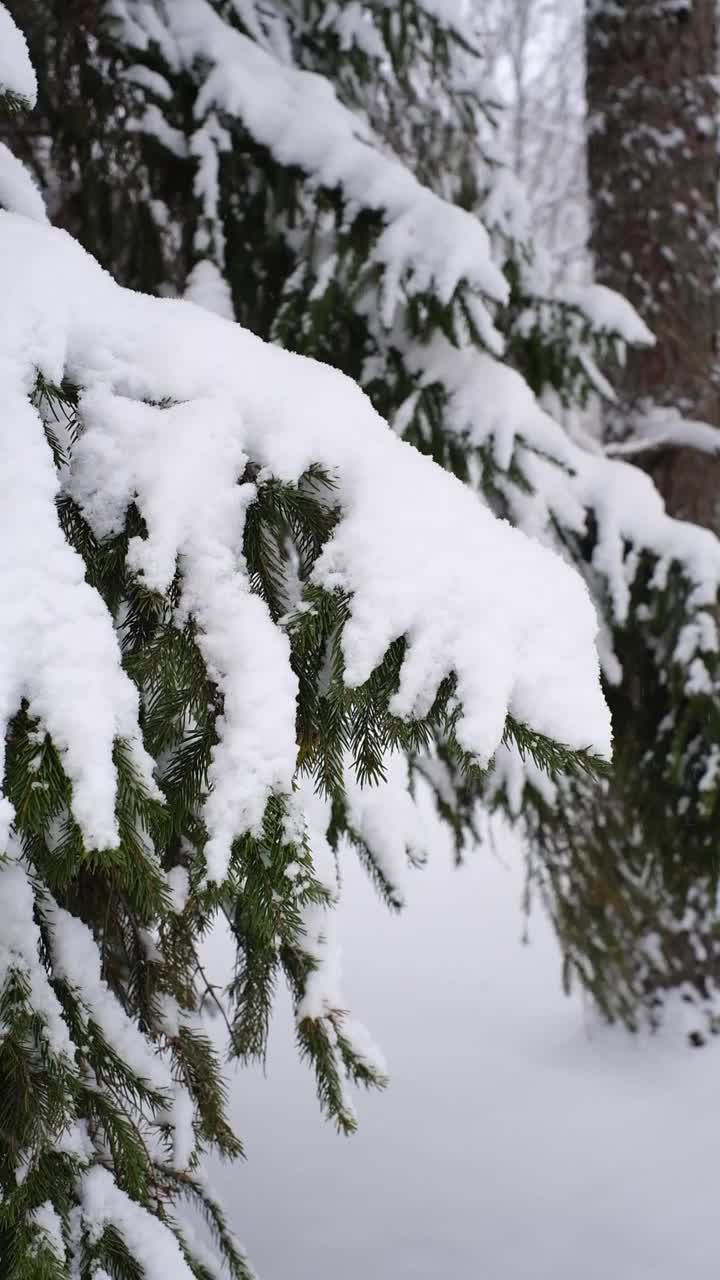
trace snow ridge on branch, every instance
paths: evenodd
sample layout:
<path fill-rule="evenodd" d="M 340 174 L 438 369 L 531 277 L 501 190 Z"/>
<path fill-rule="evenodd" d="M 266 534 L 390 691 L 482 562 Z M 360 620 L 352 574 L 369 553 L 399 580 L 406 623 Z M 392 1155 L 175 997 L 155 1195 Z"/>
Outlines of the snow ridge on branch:
<path fill-rule="evenodd" d="M 580 578 L 550 552 L 492 516 L 466 487 L 392 434 L 354 384 L 336 372 L 263 343 L 238 327 L 186 303 L 148 298 L 122 290 L 66 235 L 9 214 L 0 214 L 0 269 L 6 285 L 0 304 L 7 385 L 16 389 L 5 429 L 25 444 L 16 454 L 25 513 L 5 508 L 5 519 L 26 520 L 21 565 L 6 538 L 5 653 L 2 704 L 8 715 L 22 689 L 66 753 L 75 788 L 76 815 L 91 842 L 113 843 L 113 740 L 120 735 L 135 740 L 140 767 L 149 771 L 138 741 L 135 694 L 122 671 L 112 623 L 59 532 L 53 503 L 59 488 L 39 417 L 26 398 L 38 371 L 58 384 L 65 376 L 84 389 L 80 412 L 86 423 L 62 482 L 100 538 L 119 531 L 133 497 L 146 518 L 147 539 L 131 541 L 127 560 L 153 590 L 165 590 L 179 563 L 184 583 L 180 609 L 196 618 L 207 663 L 225 696 L 225 717 L 214 759 L 207 811 L 214 875 L 221 879 L 233 837 L 258 827 L 266 799 L 292 787 L 295 766 L 294 685 L 286 639 L 259 598 L 248 590 L 241 549 L 244 515 L 258 482 L 241 483 L 248 459 L 284 483 L 295 483 L 314 465 L 337 477 L 340 519 L 315 567 L 313 582 L 350 598 L 350 616 L 343 635 L 346 683 L 351 688 L 365 683 L 395 640 L 406 636 L 408 647 L 392 709 L 397 716 L 426 716 L 442 681 L 454 672 L 462 711 L 456 730 L 462 747 L 486 765 L 502 738 L 507 713 L 568 747 L 610 753 L 610 725 L 598 681 L 595 614 Z M 24 588 L 27 555 L 39 580 L 30 601 Z M 58 662 L 58 626 L 71 629 Z"/>

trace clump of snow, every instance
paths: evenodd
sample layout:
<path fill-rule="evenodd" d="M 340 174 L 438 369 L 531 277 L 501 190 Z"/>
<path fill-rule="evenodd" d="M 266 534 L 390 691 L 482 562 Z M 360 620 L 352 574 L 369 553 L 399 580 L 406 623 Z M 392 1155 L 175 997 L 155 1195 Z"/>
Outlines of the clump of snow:
<path fill-rule="evenodd" d="M 124 73 L 124 78 L 158 98 L 164 101 L 171 101 L 173 94 L 171 87 L 166 78 L 159 73 L 141 64 L 136 64 L 128 68 Z"/>
<path fill-rule="evenodd" d="M 188 278 L 185 294 L 185 299 L 194 303 L 213 313 L 232 321 L 235 317 L 230 288 L 216 264 L 208 259 L 201 259 L 193 268 Z"/>
<path fill-rule="evenodd" d="M 528 784 L 536 790 L 550 807 L 554 807 L 557 797 L 557 787 L 553 780 L 536 765 L 530 756 L 522 757 L 515 744 L 503 745 L 499 747 L 494 759 L 493 769 L 488 782 L 488 800 L 504 791 L 508 813 L 514 818 L 521 817 L 525 788 Z"/>
<path fill-rule="evenodd" d="M 45 895 L 42 902 L 42 912 L 50 931 L 54 977 L 68 983 L 74 990 L 108 1042 L 132 1071 L 150 1083 L 158 1090 L 173 1095 L 173 1081 L 168 1067 L 124 1009 L 101 975 L 101 958 L 96 941 L 86 925 L 56 904 L 49 896 Z"/>
<path fill-rule="evenodd" d="M 168 871 L 166 878 L 170 891 L 173 911 L 180 915 L 184 909 L 189 895 L 189 877 L 185 867 L 177 866 Z"/>
<path fill-rule="evenodd" d="M 309 779 L 303 778 L 293 801 L 299 810 L 298 819 L 305 827 L 313 853 L 313 874 L 329 895 L 329 903 L 310 903 L 302 910 L 303 950 L 313 961 L 314 967 L 307 977 L 304 992 L 296 1010 L 296 1019 L 299 1024 L 306 1019 L 317 1021 L 323 1020 L 331 1043 L 336 1040 L 338 1027 L 356 1055 L 379 1077 L 385 1077 L 387 1069 L 384 1057 L 364 1024 L 347 1015 L 342 980 L 342 952 L 337 936 L 336 908 L 339 901 L 341 888 L 336 854 L 328 843 L 326 834 L 330 821 L 330 806 L 327 799 L 318 794 Z M 343 1095 L 343 1107 L 347 1116 L 354 1118 L 355 1108 L 348 1090 Z M 392 812 L 392 801 L 398 797 L 385 794 L 384 810 L 387 816 Z"/>
<path fill-rule="evenodd" d="M 92 933 L 84 923 L 59 906 L 46 892 L 41 903 L 42 914 L 49 931 L 54 977 L 67 983 L 120 1059 L 138 1076 L 168 1100 L 163 1114 L 173 1129 L 174 1167 L 179 1170 L 188 1168 L 194 1149 L 193 1103 L 187 1089 L 173 1078 L 167 1054 L 155 1047 L 125 1010 L 102 976 L 101 955 Z"/>
<path fill-rule="evenodd" d="M 51 1201 L 47 1200 L 32 1211 L 31 1217 L 34 1225 L 40 1234 L 44 1243 L 58 1261 L 63 1264 L 66 1260 L 66 1253 L 62 1230 L 62 1222 Z"/>
<path fill-rule="evenodd" d="M 653 346 L 656 342 L 654 336 L 631 303 L 617 292 L 599 284 L 594 283 L 589 285 L 565 284 L 555 290 L 556 299 L 574 307 L 582 313 L 595 331 L 616 335 L 633 346 Z"/>
<path fill-rule="evenodd" d="M 675 408 L 651 404 L 630 417 L 628 423 L 630 434 L 627 438 L 606 447 L 606 452 L 609 456 L 630 457 L 668 446 L 688 447 L 712 454 L 720 453 L 720 429 L 712 424 L 686 418 Z"/>
<path fill-rule="evenodd" d="M 44 223 L 49 222 L 43 198 L 37 186 L 25 167 L 9 150 L 5 144 L 0 141 L 0 206 L 10 212 L 17 213 Z"/>
<path fill-rule="evenodd" d="M 456 24 L 463 30 L 471 11 L 469 0 L 419 0 L 420 5 L 427 13 L 443 23 Z"/>
<path fill-rule="evenodd" d="M 102 848 L 117 843 L 112 745 L 119 736 L 135 739 L 140 760 L 136 690 L 121 670 L 118 643 L 111 619 L 99 596 L 85 581 L 84 563 L 68 544 L 59 526 L 55 506 L 59 483 L 40 417 L 28 399 L 39 367 L 51 378 L 62 378 L 65 353 L 62 321 L 56 328 L 58 305 L 67 312 L 68 300 L 46 310 L 40 291 L 26 288 L 26 260 L 14 256 L 9 214 L 1 213 L 0 252 L 3 286 L 0 304 L 0 381 L 5 399 L 0 424 L 4 499 L 0 507 L 0 596 L 4 602 L 4 620 L 0 640 L 0 771 L 7 722 L 25 697 L 63 753 L 65 766 L 73 784 L 73 812 L 90 845 Z M 24 231 L 52 235 L 38 224 L 19 219 L 14 224 Z"/>
<path fill-rule="evenodd" d="M 185 1087 L 176 1082 L 173 1091 L 173 1105 L 171 1115 L 171 1119 L 173 1127 L 173 1166 L 178 1171 L 187 1170 L 190 1166 L 196 1143 L 193 1124 L 194 1118 L 194 1106 L 192 1098 Z"/>
<path fill-rule="evenodd" d="M 126 1243 L 132 1255 L 139 1263 L 147 1280 L 193 1280 L 193 1274 L 182 1253 L 178 1241 L 168 1226 L 137 1203 L 118 1187 L 110 1172 L 96 1164 L 81 1176 L 80 1185 L 83 1225 L 90 1242 L 98 1241 L 107 1227 L 112 1225 Z"/>
<path fill-rule="evenodd" d="M 346 769 L 345 780 L 348 824 L 354 835 L 372 852 L 373 860 L 391 891 L 395 902 L 401 906 L 405 900 L 409 863 L 425 863 L 429 852 L 428 830 L 419 813 L 409 785 L 409 770 L 406 758 L 400 753 L 393 753 L 385 763 L 385 779 L 373 786 L 360 787 L 351 769 Z"/>
<path fill-rule="evenodd" d="M 315 961 L 315 969 L 310 975 L 296 1015 L 300 1022 L 305 1018 L 319 1019 L 344 1006 L 341 997 L 341 955 L 335 937 L 334 909 L 340 897 L 340 884 L 336 856 L 327 839 L 327 832 L 330 820 L 330 807 L 328 799 L 317 792 L 308 778 L 302 778 L 291 802 L 288 823 L 295 822 L 298 829 L 304 828 L 310 841 L 313 857 L 313 876 L 328 894 L 328 903 L 312 902 L 304 908 L 302 921 L 304 931 L 303 950 Z"/>
<path fill-rule="evenodd" d="M 143 115 L 130 117 L 126 126 L 129 131 L 148 134 L 157 139 L 165 148 L 179 159 L 185 159 L 188 154 L 188 146 L 185 134 L 181 131 L 171 126 L 156 102 L 151 102 L 146 105 Z"/>
<path fill-rule="evenodd" d="M 88 1129 L 87 1122 L 83 1120 L 75 1120 L 56 1138 L 55 1148 L 58 1152 L 69 1155 L 82 1164 L 90 1164 L 95 1154 L 95 1149 Z"/>
<path fill-rule="evenodd" d="M 37 97 L 37 79 L 31 63 L 25 38 L 16 25 L 4 4 L 0 2 L 0 97 L 5 93 L 11 93 L 23 100 L 29 108 L 34 107 Z"/>
<path fill-rule="evenodd" d="M 373 20 L 373 16 L 366 6 L 355 0 L 341 5 L 334 0 L 326 5 L 320 24 L 320 30 L 333 29 L 336 33 L 342 51 L 348 51 L 355 47 L 369 58 L 381 61 L 386 55 L 385 45 Z"/>
<path fill-rule="evenodd" d="M 58 999 L 49 982 L 45 969 L 40 960 L 40 933 L 34 914 L 35 901 L 32 886 L 25 871 L 14 856 L 0 864 L 0 918 L 2 925 L 0 936 L 0 993 L 13 971 L 19 972 L 28 983 L 32 1008 L 42 1020 L 49 1047 L 56 1056 L 72 1061 L 74 1050 Z"/>

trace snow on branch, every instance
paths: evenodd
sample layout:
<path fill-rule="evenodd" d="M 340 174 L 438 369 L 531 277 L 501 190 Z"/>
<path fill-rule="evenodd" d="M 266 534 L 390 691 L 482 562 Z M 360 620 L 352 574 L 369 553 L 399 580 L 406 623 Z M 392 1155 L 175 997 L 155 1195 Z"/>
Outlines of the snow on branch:
<path fill-rule="evenodd" d="M 469 30 L 469 21 L 472 12 L 469 0 L 419 0 L 420 7 L 436 20 L 456 29 L 459 33 L 467 35 Z"/>
<path fill-rule="evenodd" d="M 121 736 L 133 744 L 136 764 L 151 787 L 151 764 L 141 747 L 135 689 L 123 672 L 112 620 L 99 596 L 84 580 L 83 564 L 62 535 L 55 506 L 61 484 L 99 537 L 122 531 L 128 506 L 136 502 L 148 536 L 130 540 L 127 563 L 154 591 L 164 592 L 180 568 L 179 617 L 193 617 L 206 664 L 225 700 L 204 818 L 209 832 L 208 865 L 213 878 L 223 878 L 234 836 L 258 828 L 269 796 L 291 791 L 296 767 L 295 678 L 287 635 L 251 586 L 242 550 L 245 518 L 265 475 L 293 485 L 315 465 L 336 478 L 339 519 L 313 569 L 311 585 L 350 599 L 342 641 L 347 687 L 361 686 L 400 636 L 408 642 L 391 711 L 401 717 L 426 715 L 444 678 L 454 673 L 462 716 L 456 725 L 459 745 L 486 764 L 501 740 L 508 712 L 543 736 L 606 756 L 610 749 L 609 716 L 599 687 L 594 608 L 579 577 L 552 553 L 492 516 L 467 487 L 393 435 L 355 384 L 334 370 L 266 344 L 245 331 L 184 301 L 152 298 L 122 290 L 67 234 L 0 212 L 0 376 L 5 392 L 2 455 L 6 478 L 0 537 L 4 624 L 0 642 L 0 712 L 4 725 L 24 697 L 62 750 L 73 786 L 73 811 L 89 843 L 99 846 L 115 843 L 113 742 Z M 58 477 L 40 413 L 30 401 L 38 374 L 56 385 L 66 378 L 80 389 L 81 436 Z"/>
<path fill-rule="evenodd" d="M 95 1165 L 82 1174 L 80 1190 L 84 1224 L 94 1239 L 98 1239 L 109 1226 L 115 1229 L 142 1267 L 142 1274 L 149 1280 L 193 1280 L 196 1273 L 188 1264 L 174 1235 L 160 1218 L 154 1216 L 128 1196 L 116 1183 L 111 1173 L 99 1165 Z"/>
<path fill-rule="evenodd" d="M 10 212 L 21 214 L 40 222 L 49 222 L 42 194 L 24 165 L 13 155 L 5 144 L 0 141 L 0 207 Z"/>
<path fill-rule="evenodd" d="M 628 436 L 622 440 L 607 445 L 605 451 L 609 456 L 635 458 L 643 454 L 666 448 L 690 448 L 710 454 L 717 454 L 720 450 L 720 429 L 711 424 L 686 418 L 675 408 L 650 404 L 627 418 Z"/>
<path fill-rule="evenodd" d="M 554 293 L 555 299 L 576 309 L 582 314 L 595 332 L 615 335 L 631 346 L 646 347 L 655 346 L 655 337 L 630 302 L 617 292 L 605 286 L 594 283 L 589 285 L 567 284 L 557 287 Z"/>
<path fill-rule="evenodd" d="M 34 107 L 37 97 L 37 80 L 30 59 L 26 41 L 14 22 L 4 4 L 0 3 L 0 99 L 7 96 L 14 100 L 18 107 L 22 106 L 28 109 Z"/>
<path fill-rule="evenodd" d="M 383 152 L 382 146 L 359 116 L 342 105 L 327 78 L 286 65 L 265 48 L 230 27 L 205 0 L 177 0 L 167 8 L 166 27 L 161 29 L 155 15 L 140 35 L 135 21 L 147 22 L 147 16 L 116 2 L 117 11 L 125 15 L 127 35 L 137 43 L 160 41 L 171 63 L 198 68 L 204 77 L 196 99 L 195 114 L 200 120 L 212 109 L 238 119 L 255 141 L 268 148 L 281 165 L 303 169 L 314 184 L 331 190 L 340 187 L 350 213 L 365 208 L 382 214 L 386 225 L 373 250 L 373 260 L 383 268 L 387 324 L 391 323 L 394 297 L 401 282 L 409 292 L 418 293 L 431 289 L 446 303 L 462 280 L 491 300 L 505 301 L 508 287 L 499 267 L 493 262 L 488 234 L 478 218 L 429 191 L 398 158 Z"/>
<path fill-rule="evenodd" d="M 0 991 L 4 991 L 11 973 L 19 971 L 27 985 L 29 1001 L 42 1023 L 44 1040 L 55 1058 L 74 1059 L 74 1050 L 59 1000 L 48 979 L 47 973 L 41 961 L 40 933 L 35 913 L 35 899 L 29 878 L 16 856 L 17 850 L 11 848 L 12 856 L 0 864 L 0 918 L 2 922 L 2 937 L 0 941 Z"/>
<path fill-rule="evenodd" d="M 6 115 L 31 109 L 35 104 L 37 96 L 37 83 L 24 36 L 15 25 L 4 5 L 0 1 L 0 110 Z M 42 221 L 48 221 L 43 199 L 30 174 L 4 143 L 0 141 L 0 207 Z"/>
<path fill-rule="evenodd" d="M 518 465 L 531 487 L 530 493 L 509 482 L 503 489 L 517 527 L 553 546 L 555 527 L 583 536 L 591 514 L 596 531 L 592 567 L 604 582 L 613 622 L 621 625 L 627 620 L 631 590 L 640 557 L 647 553 L 657 564 L 659 574 L 674 563 L 680 567 L 690 590 L 688 605 L 691 613 L 683 633 L 688 633 L 687 661 L 697 646 L 690 641 L 698 629 L 693 611 L 697 609 L 713 609 L 720 591 L 720 542 L 714 533 L 668 516 L 663 501 L 649 476 L 617 456 L 607 456 L 599 446 L 594 449 L 580 444 L 548 413 L 543 410 L 520 374 L 485 353 L 458 349 L 441 337 L 410 355 L 424 386 L 441 383 L 446 390 L 445 427 L 481 450 L 490 447 L 499 471 L 507 473 L 512 464 Z M 676 442 L 710 449 L 718 432 L 706 425 L 677 420 L 670 411 L 660 410 L 646 419 L 647 437 L 643 428 L 644 448 L 650 447 L 669 432 Z M 608 447 L 607 455 L 622 454 L 623 446 Z"/>

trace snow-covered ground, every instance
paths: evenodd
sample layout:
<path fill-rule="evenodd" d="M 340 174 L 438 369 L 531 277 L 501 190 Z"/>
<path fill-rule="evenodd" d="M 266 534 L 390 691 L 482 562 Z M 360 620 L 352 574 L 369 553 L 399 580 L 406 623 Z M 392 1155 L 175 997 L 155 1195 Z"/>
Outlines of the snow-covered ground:
<path fill-rule="evenodd" d="M 401 918 L 389 918 L 358 871 L 348 877 L 344 925 L 346 985 L 355 1013 L 368 1021 L 389 1057 L 393 1080 L 387 1094 L 360 1098 L 360 1134 L 342 1140 L 318 1116 L 311 1080 L 295 1057 L 285 1005 L 272 1037 L 267 1073 L 241 1072 L 233 1085 L 233 1115 L 250 1157 L 242 1170 L 215 1169 L 214 1177 L 263 1280 L 534 1280 L 709 1280 L 720 1271 L 720 1046 L 701 1051 L 686 1049 L 677 1026 L 656 1037 L 635 1039 L 597 1026 L 579 998 L 561 995 L 556 945 L 542 919 L 533 919 L 530 944 L 522 946 L 520 859 L 507 838 L 495 858 L 487 849 L 456 874 L 442 857 L 412 879 L 409 907 Z"/>

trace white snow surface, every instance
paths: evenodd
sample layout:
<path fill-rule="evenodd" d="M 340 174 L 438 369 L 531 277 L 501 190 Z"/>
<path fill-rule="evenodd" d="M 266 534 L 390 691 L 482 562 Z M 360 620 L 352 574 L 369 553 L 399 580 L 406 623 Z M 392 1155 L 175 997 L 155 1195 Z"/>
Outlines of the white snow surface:
<path fill-rule="evenodd" d="M 31 63 L 25 38 L 15 24 L 4 4 L 0 2 L 0 93 L 10 92 L 23 99 L 29 107 L 34 106 L 37 98 L 37 79 Z"/>
<path fill-rule="evenodd" d="M 138 742 L 136 693 L 121 671 L 113 624 L 59 530 L 54 504 L 59 483 L 38 415 L 27 400 L 38 370 L 57 383 L 65 374 L 84 389 L 82 410 L 86 426 L 63 481 L 100 535 L 118 529 L 134 493 L 148 522 L 149 539 L 130 545 L 131 564 L 158 590 L 168 586 L 179 556 L 184 572 L 183 608 L 199 620 L 205 657 L 224 693 L 226 712 L 215 756 L 207 812 L 210 874 L 223 878 L 233 836 L 258 826 L 265 800 L 274 791 L 291 789 L 295 765 L 294 676 L 289 665 L 287 639 L 249 588 L 241 551 L 244 513 L 255 490 L 239 483 L 247 457 L 283 481 L 294 482 L 315 462 L 337 477 L 342 516 L 315 569 L 316 582 L 352 594 L 351 618 L 343 639 L 348 685 L 362 684 L 397 637 L 407 635 L 409 646 L 393 708 L 400 716 L 425 713 L 442 678 L 454 669 L 465 712 L 457 730 L 462 746 L 486 762 L 499 744 L 507 712 L 573 747 L 610 753 L 610 721 L 599 686 L 594 609 L 579 577 L 548 550 L 491 516 L 467 487 L 395 437 L 352 381 L 330 368 L 270 346 L 233 324 L 179 300 L 149 298 L 120 289 L 67 234 L 0 212 L 0 367 L 7 398 L 3 424 L 7 499 L 0 512 L 0 577 L 4 574 L 5 623 L 0 641 L 0 717 L 7 718 L 24 695 L 63 750 L 74 787 L 74 812 L 92 844 L 114 841 L 112 740 L 129 737 L 151 782 Z"/>
<path fill-rule="evenodd" d="M 576 991 L 569 1000 L 560 991 L 560 956 L 544 915 L 533 912 L 527 946 L 522 945 L 523 850 L 496 831 L 497 848 L 474 851 L 460 871 L 452 870 L 450 851 L 435 847 L 430 867 L 409 878 L 407 911 L 398 918 L 384 911 L 362 873 L 349 862 L 343 870 L 349 885 L 341 912 L 346 982 L 351 1003 L 367 1016 L 389 1057 L 390 1084 L 386 1092 L 358 1097 L 359 1133 L 345 1141 L 319 1119 L 311 1074 L 297 1059 L 289 1011 L 280 1006 L 271 1033 L 267 1068 L 237 1071 L 231 1086 L 231 1112 L 249 1159 L 239 1170 L 216 1166 L 213 1177 L 262 1280 L 361 1280 L 479 1280 L 712 1280 L 717 1271 L 717 1156 L 720 1134 L 717 1100 L 720 1045 L 689 1049 L 678 1010 L 661 1034 L 634 1036 L 599 1024 Z M 233 957 L 216 939 L 211 948 L 218 975 Z M 277 1204 L 284 1206 L 282 1231 L 277 1230 Z"/>

